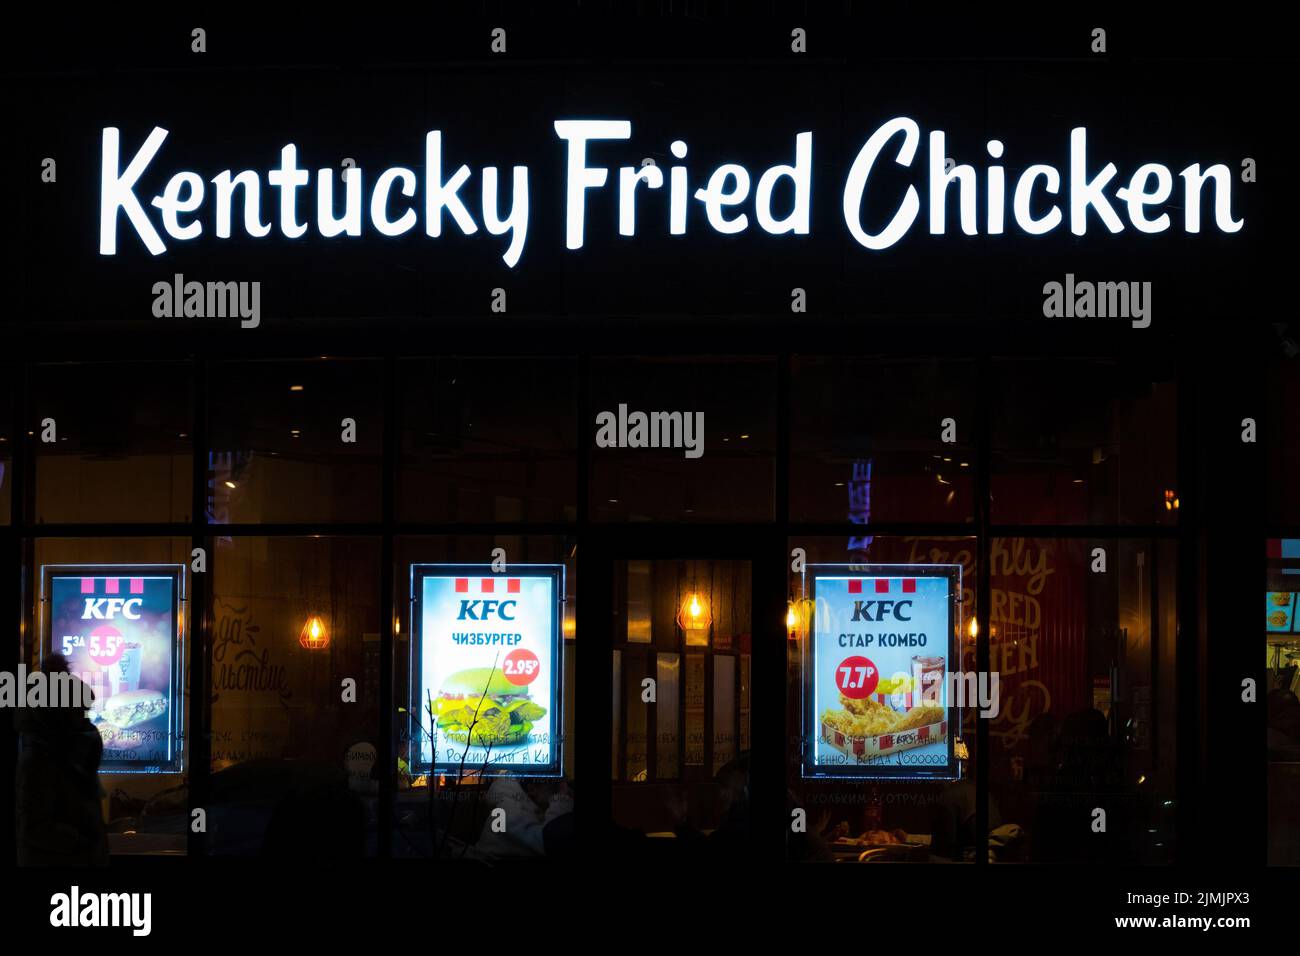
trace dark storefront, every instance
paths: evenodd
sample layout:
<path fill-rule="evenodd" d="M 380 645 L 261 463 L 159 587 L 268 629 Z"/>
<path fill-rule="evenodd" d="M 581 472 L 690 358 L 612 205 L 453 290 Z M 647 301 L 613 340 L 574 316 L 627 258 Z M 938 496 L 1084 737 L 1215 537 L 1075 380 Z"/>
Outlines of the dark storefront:
<path fill-rule="evenodd" d="M 1270 594 L 1287 593 L 1283 545 L 1295 535 L 1296 361 L 1264 288 L 1276 248 L 1278 186 L 1289 148 L 1256 97 L 1239 97 L 1251 41 L 1111 29 L 1109 53 L 1092 53 L 1091 26 L 985 31 L 972 54 L 970 27 L 809 31 L 808 54 L 792 51 L 794 19 L 739 25 L 726 18 L 647 19 L 629 33 L 580 17 L 566 29 L 506 24 L 506 52 L 494 52 L 493 23 L 431 27 L 422 40 L 374 26 L 306 34 L 207 29 L 205 53 L 192 53 L 191 24 L 151 25 L 11 63 L 19 148 L 12 151 L 11 303 L 0 349 L 0 604 L 9 623 L 5 668 L 36 667 L 56 645 L 62 603 L 141 596 L 172 658 L 143 657 L 168 710 L 171 753 L 102 774 L 113 860 L 146 856 L 326 858 L 527 855 L 676 860 L 713 855 L 783 860 L 1262 865 L 1296 860 L 1293 752 L 1277 744 L 1262 700 L 1284 677 L 1261 668 L 1245 620 L 1267 569 Z M 444 599 L 487 616 L 537 586 L 545 639 L 505 666 L 527 668 L 499 697 L 508 733 L 547 732 L 540 750 L 469 777 L 421 747 L 420 715 L 473 742 L 446 671 L 498 664 L 461 649 L 435 662 L 426 630 Z M 157 127 L 167 131 L 133 188 L 164 252 L 153 256 L 127 204 L 111 209 L 112 255 L 100 221 L 106 126 L 119 130 L 122 169 Z M 830 629 L 841 590 L 859 613 L 895 614 L 867 686 L 823 663 L 855 639 Z M 996 717 L 954 707 L 927 717 L 911 708 L 933 667 L 995 678 Z M 578 191 L 584 232 L 576 245 L 563 120 L 628 120 L 628 137 L 590 140 L 585 162 L 609 177 Z M 1087 127 L 1085 181 L 1110 162 L 1118 232 L 1092 207 L 1072 232 L 1072 129 Z M 910 166 L 888 138 L 848 224 L 843 190 L 868 137 L 901 116 L 920 130 Z M 1131 315 L 1046 318 L 1051 282 L 1073 303 L 1083 283 L 1123 283 Z M 189 282 L 206 308 L 215 282 L 259 283 L 257 314 L 186 314 Z M 502 851 L 490 814 L 505 801 L 531 801 L 549 826 Z M 1114 196 L 1144 163 L 1173 171 L 1166 198 L 1144 209 Z M 675 447 L 637 446 L 634 413 L 679 412 Z M 920 203 L 913 226 L 886 248 L 868 249 L 853 233 L 881 234 L 913 184 Z M 261 206 L 235 185 L 224 222 L 216 189 L 185 204 L 224 170 L 253 172 Z M 928 187 L 949 156 L 970 169 L 971 210 L 961 206 L 962 167 L 940 203 Z M 287 207 L 275 179 L 288 143 L 309 183 Z M 928 644 L 896 606 L 933 590 Z M 463 211 L 424 203 L 464 163 Z M 1193 232 L 1184 168 L 1210 169 Z M 854 750 L 882 748 L 892 772 L 862 774 Z M 1270 89 L 1283 67 L 1258 60 L 1248 85 Z M 515 168 L 527 167 L 527 225 L 521 220 Z M 361 182 L 353 236 L 347 170 Z M 695 190 L 746 197 L 711 207 Z M 1269 669 L 1295 644 L 1271 639 Z M 1166 211 L 1164 232 L 1139 225 Z"/>

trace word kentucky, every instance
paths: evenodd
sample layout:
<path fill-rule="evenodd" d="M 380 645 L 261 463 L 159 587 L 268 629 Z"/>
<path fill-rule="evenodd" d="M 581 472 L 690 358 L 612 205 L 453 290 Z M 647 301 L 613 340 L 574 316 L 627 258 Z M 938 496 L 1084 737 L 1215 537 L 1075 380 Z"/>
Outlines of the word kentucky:
<path fill-rule="evenodd" d="M 520 261 L 529 232 L 530 167 L 515 164 L 506 178 L 495 165 L 480 168 L 476 219 L 470 165 L 444 163 L 442 130 L 427 131 L 422 156 L 375 173 L 345 159 L 338 168 L 301 166 L 296 144 L 282 145 L 278 166 L 265 171 L 225 169 L 209 177 L 190 170 L 174 171 L 147 201 L 136 193 L 142 182 L 162 181 L 150 169 L 169 133 L 156 125 L 124 166 L 119 129 L 102 128 L 99 253 L 116 255 L 121 214 L 152 256 L 162 255 L 169 239 L 188 242 L 208 233 L 230 240 L 239 221 L 246 236 L 261 239 L 272 234 L 272 214 L 281 237 L 297 240 L 313 229 L 321 238 L 362 237 L 366 225 L 385 238 L 407 235 L 422 225 L 426 237 L 441 237 L 446 215 L 465 237 L 479 231 L 508 238 L 502 258 L 511 269 Z M 1011 221 L 1024 235 L 1041 236 L 1064 226 L 1081 237 L 1098 221 L 1112 235 L 1128 228 L 1154 235 L 1174 228 L 1170 210 L 1180 212 L 1183 232 L 1200 233 L 1203 205 L 1212 204 L 1213 225 L 1222 233 L 1238 233 L 1245 221 L 1232 215 L 1232 173 L 1224 163 L 1185 166 L 1177 197 L 1173 170 L 1157 162 L 1141 163 L 1124 182 L 1116 165 L 1089 156 L 1087 127 L 1070 130 L 1067 168 L 1023 160 L 1016 175 L 1008 176 L 1005 143 L 993 138 L 984 142 L 981 167 L 957 161 L 942 129 L 924 133 L 916 120 L 898 116 L 880 125 L 860 146 L 841 185 L 843 223 L 860 247 L 884 250 L 901 241 L 922 219 L 922 188 L 929 235 L 947 234 L 949 198 L 955 194 L 958 228 L 966 236 L 1003 234 Z M 647 217 L 676 237 L 687 234 L 694 199 L 715 234 L 741 234 L 754 224 L 769 236 L 810 234 L 814 138 L 811 130 L 795 133 L 791 161 L 756 170 L 732 161 L 695 175 L 687 163 L 688 143 L 674 139 L 667 149 L 676 162 L 664 170 L 642 156 L 663 144 L 618 145 L 632 139 L 632 123 L 622 119 L 564 119 L 553 122 L 554 135 L 564 144 L 565 247 L 572 251 L 585 246 L 587 201 L 601 193 L 617 215 L 617 236 L 633 237 Z M 882 221 L 865 223 L 862 210 L 869 191 L 888 190 L 872 207 L 891 210 Z M 888 162 L 909 171 L 906 184 L 878 185 L 888 174 L 874 175 Z M 596 152 L 610 157 L 608 166 L 592 158 Z M 926 158 L 916 159 L 924 141 Z"/>

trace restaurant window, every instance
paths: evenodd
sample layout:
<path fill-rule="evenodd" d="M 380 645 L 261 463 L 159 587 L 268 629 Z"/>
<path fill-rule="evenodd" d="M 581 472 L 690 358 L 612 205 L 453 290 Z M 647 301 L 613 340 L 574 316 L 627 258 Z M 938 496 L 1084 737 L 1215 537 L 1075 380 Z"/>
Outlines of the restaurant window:
<path fill-rule="evenodd" d="M 773 516 L 776 433 L 776 364 L 766 358 L 672 357 L 598 358 L 591 362 L 591 516 L 597 521 L 771 521 Z"/>
<path fill-rule="evenodd" d="M 188 522 L 191 509 L 193 403 L 190 366 L 183 364 L 153 363 L 35 365 L 32 369 L 27 431 L 34 462 L 35 489 L 33 518 L 35 523 Z"/>
<path fill-rule="evenodd" d="M 1268 795 L 1268 861 L 1270 865 L 1300 865 L 1300 760 L 1300 615 L 1297 604 L 1300 599 L 1300 538 L 1282 538 L 1268 541 L 1266 621 L 1267 727 L 1266 732 Z"/>
<path fill-rule="evenodd" d="M 212 523 L 366 522 L 380 519 L 381 453 L 383 439 L 381 363 L 376 361 L 323 359 L 318 361 L 214 363 L 208 369 L 209 386 L 208 511 Z"/>
<path fill-rule="evenodd" d="M 89 716 L 103 740 L 100 779 L 110 853 L 115 856 L 186 854 L 190 819 L 188 729 L 189 723 L 189 659 L 192 636 L 191 578 L 187 571 L 191 545 L 190 538 L 37 538 L 34 543 L 33 606 L 25 633 L 23 659 L 33 671 L 49 661 L 51 653 L 64 655 L 70 672 L 88 683 L 96 697 Z M 86 600 L 95 602 L 93 626 L 82 621 Z"/>
<path fill-rule="evenodd" d="M 1016 859 L 1031 862 L 1169 864 L 1175 855 L 1176 635 L 1177 548 L 1174 540 L 995 537 L 991 542 L 990 667 L 999 674 L 1001 706 L 989 729 L 990 839 L 1009 839 L 1015 826 L 1024 851 Z"/>
<path fill-rule="evenodd" d="M 215 855 L 261 855 L 315 859 L 345 859 L 375 854 L 380 654 L 379 572 L 381 549 L 377 537 L 286 537 L 238 536 L 214 539 L 211 669 L 211 773 L 208 806 L 208 853 Z"/>
<path fill-rule="evenodd" d="M 1269 364 L 1267 381 L 1268 393 L 1266 420 L 1268 433 L 1264 441 L 1270 479 L 1267 483 L 1267 516 L 1272 523 L 1286 525 L 1300 525 L 1300 497 L 1294 490 L 1300 486 L 1300 364 L 1294 359 L 1277 359 Z"/>
<path fill-rule="evenodd" d="M 572 853 L 574 812 L 576 681 L 576 540 L 569 536 L 503 534 L 495 535 L 403 536 L 395 540 L 393 734 L 396 757 L 392 845 L 393 856 L 502 862 L 541 855 L 556 858 Z M 493 819 L 504 819 L 505 830 L 493 826 Z M 530 806 L 535 820 L 521 813 Z"/>
<path fill-rule="evenodd" d="M 613 698 L 614 702 L 612 811 L 616 834 L 629 840 L 650 839 L 645 851 L 688 851 L 708 834 L 716 848 L 741 847 L 748 839 L 744 789 L 751 741 L 752 608 L 751 563 L 719 560 L 630 560 L 615 562 Z"/>
<path fill-rule="evenodd" d="M 958 705 L 949 673 L 975 670 L 977 549 L 976 538 L 919 535 L 801 536 L 790 539 L 790 549 L 802 549 L 807 565 L 790 576 L 786 634 L 786 776 L 792 813 L 802 810 L 805 829 L 787 836 L 787 859 L 797 862 L 971 862 L 984 846 L 976 826 L 976 707 Z"/>
<path fill-rule="evenodd" d="M 412 521 L 564 521 L 575 517 L 577 478 L 576 361 L 566 358 L 461 358 L 426 359 L 401 363 L 401 431 L 398 503 L 399 517 Z"/>
<path fill-rule="evenodd" d="M 806 521 L 850 521 L 854 523 L 914 521 L 969 522 L 973 517 L 975 420 L 961 411 L 975 407 L 974 367 L 969 363 L 883 358 L 797 357 L 792 361 L 790 428 L 790 478 L 791 518 Z M 954 418 L 950 435 L 945 435 L 944 419 Z"/>
<path fill-rule="evenodd" d="M 992 490 L 991 511 L 994 522 L 1009 524 L 1176 524 L 1181 503 L 1177 489 L 1176 390 L 1171 370 L 1149 360 L 1139 363 L 1109 360 L 1007 361 L 992 365 Z"/>

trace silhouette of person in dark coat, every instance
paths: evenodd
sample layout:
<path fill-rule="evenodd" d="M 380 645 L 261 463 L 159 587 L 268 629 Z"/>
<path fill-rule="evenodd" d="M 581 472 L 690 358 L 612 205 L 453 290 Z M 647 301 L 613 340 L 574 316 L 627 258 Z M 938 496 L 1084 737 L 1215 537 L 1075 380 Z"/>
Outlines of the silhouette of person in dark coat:
<path fill-rule="evenodd" d="M 84 692 L 83 703 L 93 702 L 93 691 L 78 678 L 69 674 L 67 661 L 60 655 L 51 655 L 43 665 L 43 673 L 51 682 L 45 707 L 25 707 L 15 710 L 15 724 L 20 736 L 17 769 L 17 837 L 19 866 L 108 864 L 108 842 L 100 803 L 101 791 L 97 774 L 104 746 L 98 730 L 74 702 L 54 700 L 53 677 L 59 673 L 69 690 Z M 73 706 L 53 706 L 62 702 Z"/>

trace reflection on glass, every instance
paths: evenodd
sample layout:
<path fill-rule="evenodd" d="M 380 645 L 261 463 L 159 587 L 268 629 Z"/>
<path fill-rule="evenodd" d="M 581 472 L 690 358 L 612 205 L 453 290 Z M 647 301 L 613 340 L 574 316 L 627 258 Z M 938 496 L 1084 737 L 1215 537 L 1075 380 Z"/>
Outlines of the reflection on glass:
<path fill-rule="evenodd" d="M 648 643 L 652 642 L 651 621 L 651 561 L 629 561 L 627 571 L 627 641 L 635 643 Z"/>
<path fill-rule="evenodd" d="M 657 696 L 656 717 L 658 722 L 656 749 L 656 774 L 659 779 L 675 779 L 680 775 L 679 760 L 680 655 L 675 653 L 659 653 L 657 657 Z"/>
<path fill-rule="evenodd" d="M 736 658 L 730 655 L 715 655 L 713 662 L 713 773 L 734 759 L 736 751 L 735 720 L 735 690 Z"/>
<path fill-rule="evenodd" d="M 215 363 L 210 370 L 209 444 L 207 466 L 209 494 L 208 517 L 214 523 L 353 521 L 378 520 L 380 508 L 380 454 L 383 434 L 381 364 L 373 361 L 322 360 L 298 362 Z"/>
<path fill-rule="evenodd" d="M 973 431 L 958 426 L 946 437 L 938 424 L 956 409 L 972 407 L 975 391 L 974 369 L 970 362 L 801 356 L 792 362 L 791 399 L 790 478 L 791 515 L 795 520 L 869 522 L 920 520 L 956 522 L 973 519 Z"/>
<path fill-rule="evenodd" d="M 644 656 L 623 660 L 624 674 L 624 695 L 626 703 L 625 766 L 624 780 L 643 782 L 648 778 L 647 734 L 648 706 L 643 696 L 643 681 L 647 676 Z"/>
<path fill-rule="evenodd" d="M 995 365 L 992 422 L 992 513 L 995 521 L 1010 523 L 1106 524 L 1129 523 L 1176 524 L 1178 517 L 1176 417 L 1176 389 L 1171 372 L 1157 364 L 1098 361 L 1000 362 Z"/>

